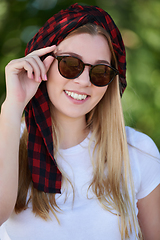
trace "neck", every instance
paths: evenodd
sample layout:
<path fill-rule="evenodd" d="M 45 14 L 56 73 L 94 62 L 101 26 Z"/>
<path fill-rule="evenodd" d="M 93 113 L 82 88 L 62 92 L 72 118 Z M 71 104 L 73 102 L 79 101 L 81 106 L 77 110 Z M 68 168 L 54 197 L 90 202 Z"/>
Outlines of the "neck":
<path fill-rule="evenodd" d="M 65 116 L 61 116 L 58 114 L 54 113 L 54 114 L 56 117 L 56 124 L 58 128 L 59 134 L 58 133 L 59 143 L 59 148 L 62 149 L 66 149 L 75 146 L 83 141 L 87 136 L 89 132 L 89 130 L 90 129 L 86 128 L 86 121 L 85 116 L 84 116 L 77 118 L 72 118 Z"/>
<path fill-rule="evenodd" d="M 60 128 L 60 140 L 59 147 L 62 149 L 66 149 L 74 146 L 82 142 L 87 136 L 90 130 L 86 129 L 86 124 L 82 124 L 80 121 L 76 120 L 74 121 L 70 121 L 66 122 L 62 125 L 61 123 Z"/>

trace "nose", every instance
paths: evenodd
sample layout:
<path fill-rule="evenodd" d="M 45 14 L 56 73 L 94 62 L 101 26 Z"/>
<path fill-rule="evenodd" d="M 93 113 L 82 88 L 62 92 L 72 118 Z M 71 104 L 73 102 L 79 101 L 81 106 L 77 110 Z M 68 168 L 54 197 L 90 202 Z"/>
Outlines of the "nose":
<path fill-rule="evenodd" d="M 83 71 L 80 76 L 79 76 L 75 79 L 74 80 L 75 83 L 79 84 L 84 87 L 92 86 L 91 85 L 91 83 L 89 73 L 90 67 L 89 66 L 85 66 L 84 70 Z"/>

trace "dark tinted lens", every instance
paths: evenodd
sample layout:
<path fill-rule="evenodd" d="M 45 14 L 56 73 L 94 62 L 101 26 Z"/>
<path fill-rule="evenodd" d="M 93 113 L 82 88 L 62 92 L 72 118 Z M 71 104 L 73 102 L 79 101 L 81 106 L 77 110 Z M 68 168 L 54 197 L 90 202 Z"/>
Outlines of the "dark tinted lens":
<path fill-rule="evenodd" d="M 102 65 L 104 64 L 100 65 L 97 65 L 92 67 L 90 71 L 90 75 L 91 81 L 94 85 L 99 86 L 105 86 L 109 84 L 110 82 L 115 76 L 116 75 L 113 69 L 106 65 Z"/>
<path fill-rule="evenodd" d="M 62 76 L 64 76 L 64 77 L 69 79 L 73 79 L 79 76 L 83 70 L 84 69 L 83 62 L 79 59 L 75 57 L 68 56 L 62 57 L 64 56 L 60 57 L 59 64 L 59 70 Z"/>

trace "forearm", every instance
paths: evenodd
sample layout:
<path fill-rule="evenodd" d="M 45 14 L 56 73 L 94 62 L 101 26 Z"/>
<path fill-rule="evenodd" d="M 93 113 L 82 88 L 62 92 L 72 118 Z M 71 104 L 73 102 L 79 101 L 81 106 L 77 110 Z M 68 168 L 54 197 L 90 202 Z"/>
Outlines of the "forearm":
<path fill-rule="evenodd" d="M 2 106 L 0 118 L 0 224 L 1 224 L 9 217 L 12 212 L 13 211 L 17 196 L 18 184 L 18 174 L 19 168 L 18 170 L 19 163 L 18 165 L 19 145 L 20 134 L 21 116 L 21 111 L 18 110 L 18 108 L 14 107 L 14 104 L 8 103 L 6 100 Z"/>
<path fill-rule="evenodd" d="M 47 80 L 46 74 L 52 63 L 54 59 L 53 57 L 49 56 L 42 62 L 40 57 L 55 50 L 56 46 L 48 47 L 34 51 L 23 58 L 13 60 L 7 64 L 5 69 L 6 81 L 6 88 L 7 96 L 5 101 L 2 106 L 0 118 L 0 225 L 9 217 L 13 210 L 16 202 L 18 188 L 19 158 L 19 147 L 20 135 L 21 117 L 24 109 L 27 104 L 32 98 L 35 94 L 42 80 Z"/>
<path fill-rule="evenodd" d="M 143 236 L 143 240 L 160 240 L 160 185 L 158 185 L 149 195 L 142 199 L 138 200 L 138 207 L 139 211 L 138 215 L 139 221 Z"/>

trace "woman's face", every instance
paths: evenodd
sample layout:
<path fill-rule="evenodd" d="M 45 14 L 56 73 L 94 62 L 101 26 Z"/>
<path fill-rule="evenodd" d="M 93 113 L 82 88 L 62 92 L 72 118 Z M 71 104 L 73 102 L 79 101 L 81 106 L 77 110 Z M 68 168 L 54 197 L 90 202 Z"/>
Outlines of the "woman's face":
<path fill-rule="evenodd" d="M 49 70 L 48 74 L 47 89 L 50 100 L 53 105 L 53 107 L 56 118 L 64 118 L 68 117 L 77 119 L 78 118 L 84 119 L 86 114 L 92 110 L 97 104 L 101 99 L 107 90 L 107 86 L 103 87 L 97 87 L 93 85 L 90 81 L 89 75 L 89 71 L 90 67 L 86 65 L 82 74 L 77 78 L 72 80 L 64 78 L 59 72 L 58 67 L 58 61 L 55 59 Z M 108 44 L 107 40 L 101 35 L 92 36 L 92 35 L 84 33 L 71 36 L 61 42 L 58 46 L 56 50 L 56 55 L 60 56 L 63 55 L 67 55 L 78 56 L 84 63 L 88 63 L 94 65 L 97 63 L 111 63 L 111 53 Z M 82 100 L 77 100 L 77 94 L 80 99 L 82 96 Z"/>

